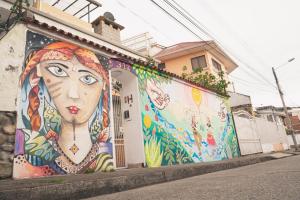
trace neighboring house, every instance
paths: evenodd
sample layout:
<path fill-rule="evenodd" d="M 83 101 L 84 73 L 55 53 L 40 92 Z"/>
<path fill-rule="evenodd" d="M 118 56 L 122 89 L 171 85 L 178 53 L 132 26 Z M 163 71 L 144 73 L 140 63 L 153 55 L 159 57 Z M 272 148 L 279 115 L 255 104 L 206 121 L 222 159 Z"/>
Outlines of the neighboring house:
<path fill-rule="evenodd" d="M 256 113 L 258 117 L 261 117 L 266 119 L 271 122 L 275 122 L 280 125 L 284 125 L 286 130 L 287 130 L 287 125 L 286 116 L 283 107 L 265 106 L 261 107 L 256 108 Z M 293 130 L 295 134 L 295 138 L 297 142 L 298 146 L 300 143 L 300 107 L 287 107 L 288 112 L 291 122 Z M 289 144 L 294 146 L 294 144 L 291 133 L 287 132 Z"/>
<path fill-rule="evenodd" d="M 100 6 L 91 0 L 78 0 L 78 5 L 69 1 L 54 1 L 37 1 L 23 13 L 18 22 L 8 18 L 9 29 L 1 29 L 0 50 L 0 58 L 2 62 L 0 68 L 0 115 L 1 119 L 0 146 L 0 166 L 9 166 L 7 171 L 11 170 L 13 157 L 13 178 L 28 178 L 55 175 L 86 173 L 101 171 L 110 171 L 114 168 L 145 166 L 151 167 L 222 160 L 240 156 L 234 125 L 226 97 L 156 67 L 145 66 L 148 62 L 148 58 L 122 45 L 120 35 L 123 26 L 117 23 L 111 13 L 106 13 L 94 20 L 89 17 L 90 13 Z M 0 0 L 0 7 L 9 11 L 15 1 L 9 0 Z M 86 3 L 92 6 L 87 14 L 85 8 Z M 88 20 L 84 21 L 79 18 L 87 15 Z"/>
<path fill-rule="evenodd" d="M 282 107 L 268 106 L 264 106 L 260 107 L 256 107 L 256 116 L 262 118 L 263 118 L 269 121 L 270 122 L 276 122 L 278 124 L 287 126 L 286 125 L 284 121 L 284 120 L 286 116 Z"/>
<path fill-rule="evenodd" d="M 270 117 L 273 112 L 266 112 L 266 115 L 262 116 L 258 115 L 254 113 L 252 104 L 250 96 L 233 92 L 228 92 L 229 96 L 230 96 L 229 100 L 235 123 L 236 130 L 242 155 L 245 155 L 263 152 L 266 153 L 274 151 L 281 151 L 289 149 L 290 144 L 289 138 L 286 134 L 285 126 L 281 123 L 278 123 Z"/>
<path fill-rule="evenodd" d="M 127 47 L 140 53 L 146 56 L 152 57 L 163 49 L 165 48 L 165 47 L 161 45 L 154 41 L 153 42 L 153 37 L 150 36 L 149 32 L 147 32 L 122 40 L 122 44 Z"/>
<path fill-rule="evenodd" d="M 218 78 L 218 74 L 221 70 L 225 73 L 224 76 L 225 80 L 228 80 L 227 74 L 228 75 L 239 66 L 213 41 L 199 41 L 197 42 L 185 42 L 176 44 L 171 46 L 164 49 L 154 56 L 155 59 L 161 61 L 161 65 L 165 70 L 176 74 L 181 76 L 183 72 L 190 73 L 199 69 L 200 68 L 214 75 Z"/>
<path fill-rule="evenodd" d="M 247 114 L 253 115 L 253 109 L 252 105 L 251 98 L 250 96 L 234 92 L 228 92 L 228 94 L 230 97 L 229 99 L 232 112 L 243 111 L 245 111 L 249 113 Z"/>
<path fill-rule="evenodd" d="M 288 109 L 288 111 L 291 121 L 293 130 L 298 133 L 300 133 L 300 108 L 298 107 L 292 107 Z"/>

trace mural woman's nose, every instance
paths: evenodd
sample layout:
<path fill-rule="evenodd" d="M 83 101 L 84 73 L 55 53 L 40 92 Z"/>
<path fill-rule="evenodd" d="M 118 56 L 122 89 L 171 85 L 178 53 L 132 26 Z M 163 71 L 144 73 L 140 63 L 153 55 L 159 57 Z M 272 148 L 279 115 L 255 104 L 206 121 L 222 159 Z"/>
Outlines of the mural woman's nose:
<path fill-rule="evenodd" d="M 69 90 L 68 94 L 69 98 L 76 99 L 80 98 L 79 97 L 79 93 L 77 84 L 73 83 L 72 83 Z"/>

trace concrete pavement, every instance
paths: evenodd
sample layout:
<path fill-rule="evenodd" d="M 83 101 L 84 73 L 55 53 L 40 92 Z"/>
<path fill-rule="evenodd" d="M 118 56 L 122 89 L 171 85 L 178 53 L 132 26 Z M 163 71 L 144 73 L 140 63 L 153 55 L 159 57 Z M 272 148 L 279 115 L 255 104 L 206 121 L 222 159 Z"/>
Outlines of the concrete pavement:
<path fill-rule="evenodd" d="M 214 162 L 180 165 L 156 168 L 145 168 L 121 170 L 110 173 L 101 173 L 61 176 L 56 176 L 45 178 L 41 178 L 26 180 L 0 180 L 0 199 L 77 199 L 84 198 L 116 192 L 123 191 L 135 188 L 184 178 L 218 171 L 228 169 L 239 167 L 276 159 L 272 154 L 258 154 L 229 160 Z"/>
<path fill-rule="evenodd" d="M 149 186 L 109 195 L 105 195 L 94 198 L 90 198 L 89 200 L 110 200 L 114 199 L 123 200 L 136 200 L 140 199 L 147 200 L 157 200 L 161 199 L 168 200 L 174 199 L 191 200 L 212 199 L 225 200 L 242 200 L 246 199 L 257 200 L 264 200 L 268 199 L 281 200 L 300 200 L 300 155 L 299 155 L 266 162 L 212 173 L 193 177 L 166 183 Z"/>

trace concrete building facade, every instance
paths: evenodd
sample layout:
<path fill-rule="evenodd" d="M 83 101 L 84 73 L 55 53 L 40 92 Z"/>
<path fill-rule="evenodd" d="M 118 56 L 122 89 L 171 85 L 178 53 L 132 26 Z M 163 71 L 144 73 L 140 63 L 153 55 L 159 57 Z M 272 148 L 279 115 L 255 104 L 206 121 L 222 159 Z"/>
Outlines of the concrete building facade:
<path fill-rule="evenodd" d="M 2 86 L 0 105 L 1 117 L 7 119 L 1 128 L 1 156 L 4 150 L 13 154 L 6 157 L 2 156 L 0 164 L 7 170 L 2 177 L 10 176 L 13 171 L 13 177 L 17 179 L 66 174 L 89 173 L 100 171 L 111 171 L 119 167 L 141 166 L 154 167 L 229 159 L 240 155 L 234 126 L 227 97 L 206 89 L 163 70 L 146 66 L 147 58 L 97 33 L 90 32 L 85 29 L 46 13 L 34 7 L 25 8 L 20 22 L 1 33 L 0 48 L 9 50 L 4 58 L 5 62 L 0 69 L 4 74 L 0 82 Z M 1 0 L 1 5 L 5 9 L 10 9 L 13 3 L 9 0 Z M 8 147 L 13 144 L 9 133 L 15 137 L 14 149 Z M 118 88 L 119 92 L 112 90 Z"/>

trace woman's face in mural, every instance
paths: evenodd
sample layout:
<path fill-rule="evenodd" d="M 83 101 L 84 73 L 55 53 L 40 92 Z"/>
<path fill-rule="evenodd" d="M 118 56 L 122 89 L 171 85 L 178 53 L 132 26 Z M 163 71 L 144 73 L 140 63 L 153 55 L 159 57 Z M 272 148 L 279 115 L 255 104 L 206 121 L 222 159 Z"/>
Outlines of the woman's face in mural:
<path fill-rule="evenodd" d="M 73 57 L 73 59 L 68 61 L 56 60 L 52 60 L 41 62 L 38 68 L 37 68 L 39 76 L 43 77 L 45 83 L 50 95 L 54 102 L 54 103 L 62 117 L 66 122 L 79 124 L 87 122 L 95 110 L 100 98 L 101 92 L 103 88 L 103 80 L 100 74 L 89 68 L 85 66 L 78 61 L 76 57 Z"/>

